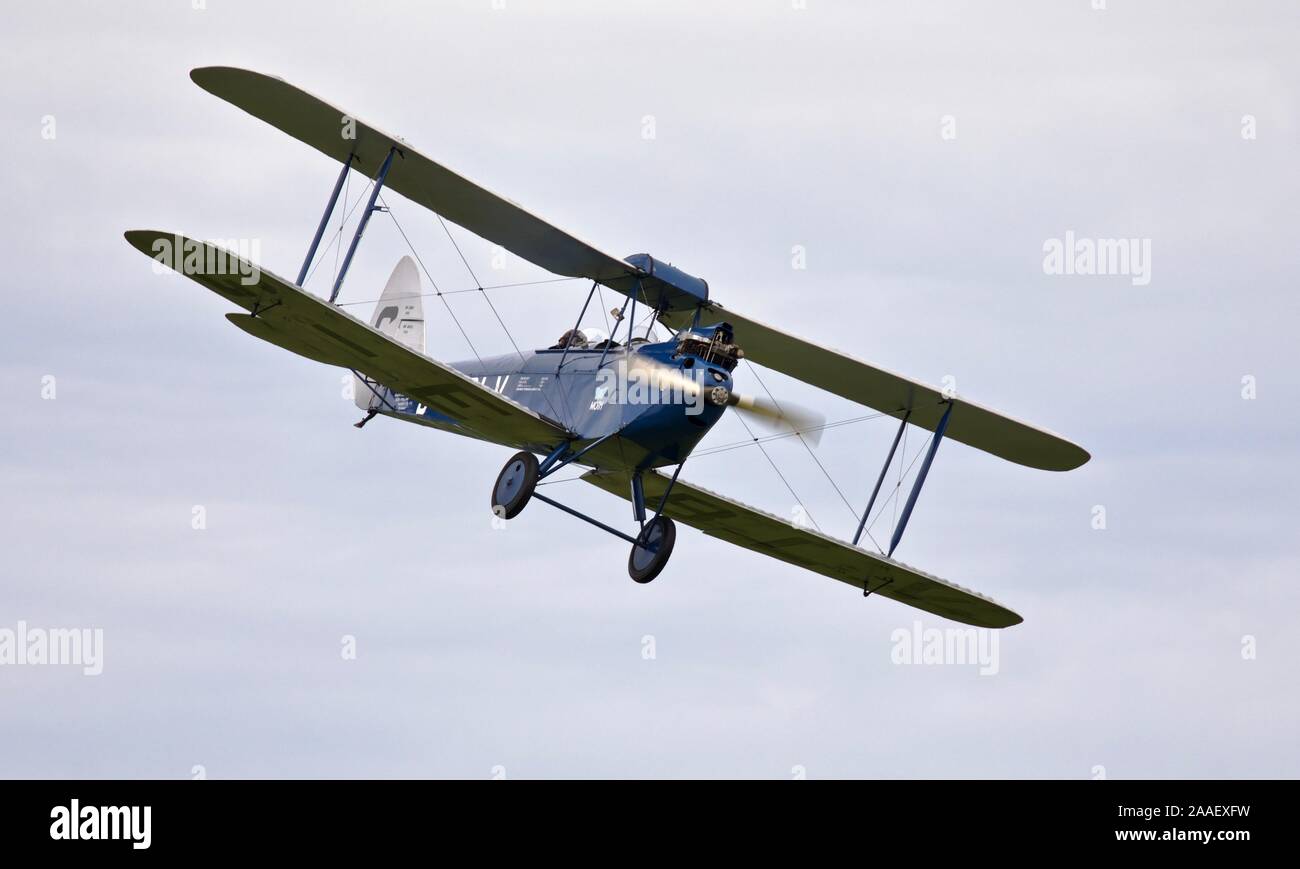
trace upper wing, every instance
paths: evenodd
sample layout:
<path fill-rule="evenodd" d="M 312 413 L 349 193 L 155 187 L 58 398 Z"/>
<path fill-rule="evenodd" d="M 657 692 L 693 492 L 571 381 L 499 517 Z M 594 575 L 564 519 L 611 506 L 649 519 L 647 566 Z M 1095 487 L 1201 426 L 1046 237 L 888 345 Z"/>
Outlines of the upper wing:
<path fill-rule="evenodd" d="M 639 282 L 641 299 L 661 309 L 664 322 L 679 327 L 689 324 L 700 291 L 675 291 L 670 267 L 641 258 L 649 268 L 615 257 L 554 226 L 515 203 L 471 181 L 414 150 L 405 141 L 362 122 L 313 95 L 276 77 L 233 67 L 203 67 L 190 72 L 197 85 L 341 162 L 351 158 L 355 167 L 373 177 L 392 147 L 398 150 L 385 185 L 484 238 L 497 243 L 551 272 L 596 280 L 622 293 L 634 293 Z M 708 303 L 705 311 L 722 314 L 735 328 L 738 341 L 751 359 L 899 418 L 910 410 L 910 421 L 933 431 L 943 413 L 943 398 L 938 390 L 821 347 Z M 963 400 L 950 419 L 947 436 L 1020 464 L 1064 471 L 1088 461 L 1088 453 L 1063 438 Z M 660 269 L 668 273 L 668 280 L 655 275 Z"/>
<path fill-rule="evenodd" d="M 715 302 L 707 302 L 701 316 L 733 325 L 736 341 L 748 359 L 900 419 L 910 410 L 909 422 L 934 431 L 947 407 L 947 400 L 938 389 L 802 339 L 736 313 Z M 1084 449 L 1054 433 L 1030 425 L 962 398 L 956 401 L 945 436 L 1013 462 L 1034 468 L 1062 471 L 1080 466 L 1091 458 Z M 659 318 L 676 329 L 691 325 L 692 313 L 666 312 Z"/>
<path fill-rule="evenodd" d="M 640 269 L 554 226 L 519 205 L 475 183 L 418 152 L 402 139 L 368 125 L 317 97 L 277 77 L 233 67 L 203 67 L 190 72 L 195 84 L 342 163 L 352 155 L 353 166 L 373 178 L 392 147 L 396 147 L 399 155 L 390 168 L 385 185 L 467 229 L 556 274 L 597 280 L 622 291 L 630 289 Z"/>
<path fill-rule="evenodd" d="M 882 557 L 679 480 L 675 484 L 664 512 L 670 517 L 693 526 L 707 534 L 861 588 L 869 582 L 871 592 L 965 624 L 989 628 L 1005 628 L 1022 622 L 1021 616 L 988 598 L 890 559 Z M 591 470 L 580 478 L 612 493 L 630 499 L 630 483 L 626 475 Z M 655 505 L 668 486 L 668 479 L 656 472 L 642 474 L 647 503 Z"/>
<path fill-rule="evenodd" d="M 519 448 L 547 452 L 570 433 L 559 423 L 551 421 L 445 365 L 408 348 L 361 321 L 279 277 L 213 245 L 164 232 L 141 230 L 126 232 L 126 241 L 143 253 L 174 269 L 256 315 L 230 314 L 227 318 L 248 333 L 313 360 L 358 370 L 398 392 L 456 420 L 472 436 Z"/>

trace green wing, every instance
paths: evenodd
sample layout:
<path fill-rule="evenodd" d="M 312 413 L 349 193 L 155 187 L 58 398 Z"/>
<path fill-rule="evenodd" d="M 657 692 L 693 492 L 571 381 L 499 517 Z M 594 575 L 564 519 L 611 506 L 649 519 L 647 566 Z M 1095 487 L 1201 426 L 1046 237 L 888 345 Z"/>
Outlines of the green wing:
<path fill-rule="evenodd" d="M 355 370 L 454 420 L 466 435 L 516 448 L 547 452 L 570 434 L 565 427 L 497 393 L 452 368 L 400 344 L 365 323 L 270 272 L 213 245 L 176 234 L 139 229 L 124 234 L 131 246 L 256 315 L 230 314 L 227 318 L 247 333 L 309 359 Z"/>
<path fill-rule="evenodd" d="M 869 582 L 870 592 L 955 621 L 984 628 L 1005 628 L 1022 622 L 1021 616 L 986 597 L 894 561 L 692 485 L 679 479 L 675 484 L 664 512 L 670 517 L 720 539 L 840 581 L 860 589 Z M 592 471 L 580 478 L 598 487 L 630 500 L 630 481 L 627 475 Z M 668 486 L 668 479 L 655 471 L 642 475 L 647 504 L 654 508 Z"/>

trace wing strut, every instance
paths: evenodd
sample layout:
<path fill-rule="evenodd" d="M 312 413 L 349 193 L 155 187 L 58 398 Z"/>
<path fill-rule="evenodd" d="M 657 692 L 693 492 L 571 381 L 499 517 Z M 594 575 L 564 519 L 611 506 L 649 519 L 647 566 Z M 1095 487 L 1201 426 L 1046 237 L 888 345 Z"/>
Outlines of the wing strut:
<path fill-rule="evenodd" d="M 302 287 L 307 276 L 309 268 L 324 234 L 335 207 L 352 162 L 352 157 L 350 154 L 343 164 L 324 213 L 322 216 L 306 257 L 301 268 L 296 282 L 298 286 Z"/>
<path fill-rule="evenodd" d="M 328 300 L 332 305 L 337 298 L 353 257 L 360 242 L 363 233 L 373 212 L 377 210 L 376 202 L 392 163 L 393 157 L 397 152 L 397 148 L 393 145 L 389 150 L 380 170 L 374 180 L 374 184 L 367 207 L 360 217 L 359 223 Z M 344 172 L 349 167 L 345 163 Z"/>
<path fill-rule="evenodd" d="M 593 281 L 591 289 L 570 335 L 578 332 L 583 318 L 597 289 L 598 282 Z M 572 345 L 572 338 L 565 339 L 565 345 L 559 362 L 556 368 L 556 376 L 559 377 L 562 372 L 563 365 L 567 358 L 568 351 Z"/>
<path fill-rule="evenodd" d="M 900 541 L 932 462 L 946 430 L 954 403 L 950 401 L 935 431 L 924 460 L 893 535 L 887 557 L 890 557 Z"/>
<path fill-rule="evenodd" d="M 864 531 L 868 517 L 878 495 L 887 472 L 891 465 L 896 451 L 910 416 L 910 408 L 904 415 L 891 446 L 886 461 L 883 466 L 867 505 L 865 509 L 852 542 L 856 547 Z"/>

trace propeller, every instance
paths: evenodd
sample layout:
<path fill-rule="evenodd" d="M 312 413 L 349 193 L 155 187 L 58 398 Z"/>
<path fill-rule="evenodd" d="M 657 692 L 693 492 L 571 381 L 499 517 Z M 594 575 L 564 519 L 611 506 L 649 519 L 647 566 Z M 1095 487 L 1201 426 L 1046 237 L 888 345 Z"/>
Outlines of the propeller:
<path fill-rule="evenodd" d="M 651 382 L 660 390 L 680 390 L 683 395 L 694 396 L 703 390 L 705 399 L 713 404 L 729 406 L 753 418 L 755 422 L 770 430 L 781 431 L 788 428 L 801 434 L 815 445 L 819 443 L 825 419 L 823 414 L 786 401 L 778 403 L 773 400 L 744 395 L 721 386 L 708 387 L 688 376 L 681 369 L 655 364 L 643 366 L 649 373 Z"/>
<path fill-rule="evenodd" d="M 726 404 L 753 416 L 758 423 L 770 429 L 781 430 L 785 425 L 801 434 L 815 445 L 819 444 L 825 419 L 824 415 L 804 407 L 785 401 L 778 403 L 771 400 L 729 392 Z"/>

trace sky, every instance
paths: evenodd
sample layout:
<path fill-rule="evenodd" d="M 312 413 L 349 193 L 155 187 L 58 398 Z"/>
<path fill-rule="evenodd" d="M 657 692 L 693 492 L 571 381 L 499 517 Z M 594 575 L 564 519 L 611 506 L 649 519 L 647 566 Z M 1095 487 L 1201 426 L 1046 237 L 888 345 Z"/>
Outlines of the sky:
<path fill-rule="evenodd" d="M 100 666 L 0 663 L 0 777 L 255 778 L 304 777 L 1175 778 L 1300 776 L 1300 592 L 1296 208 L 1300 13 L 1294 4 L 1056 0 L 1047 3 L 629 2 L 276 3 L 172 0 L 168 2 L 27 4 L 8 12 L 0 41 L 3 304 L 0 440 L 0 632 L 29 628 L 100 631 Z M 665 573 L 644 587 L 626 576 L 627 544 L 536 502 L 504 527 L 491 521 L 488 492 L 510 450 L 382 418 L 360 430 L 340 372 L 259 343 L 222 320 L 233 306 L 177 274 L 158 275 L 121 237 L 130 228 L 255 242 L 261 265 L 296 274 L 338 169 L 327 158 L 194 86 L 189 69 L 214 63 L 281 75 L 618 256 L 644 251 L 704 278 L 723 305 L 1063 434 L 1094 458 L 1067 474 L 1024 469 L 952 441 L 942 444 L 897 557 L 1009 605 L 1025 622 L 997 634 L 993 663 L 906 661 L 907 651 L 959 626 L 684 528 Z M 827 430 L 814 458 L 793 439 L 767 447 L 789 488 L 754 447 L 698 456 L 682 472 L 692 482 L 848 539 L 895 431 L 879 418 Z M 572 281 L 490 290 L 505 330 L 477 292 L 426 299 L 429 355 L 448 361 L 550 343 L 573 323 L 587 286 Z M 365 318 L 409 239 L 442 291 L 477 286 L 433 215 L 393 193 L 366 233 L 339 300 Z M 1134 239 L 1143 273 L 1053 274 L 1044 251 L 1070 239 Z M 484 286 L 546 280 L 540 270 L 454 227 L 450 229 Z M 774 393 L 845 421 L 871 412 L 770 371 L 760 375 Z M 549 492 L 627 529 L 627 503 L 575 481 Z M 334 224 L 307 289 L 325 294 L 338 254 Z M 745 438 L 728 414 L 700 449 Z"/>

